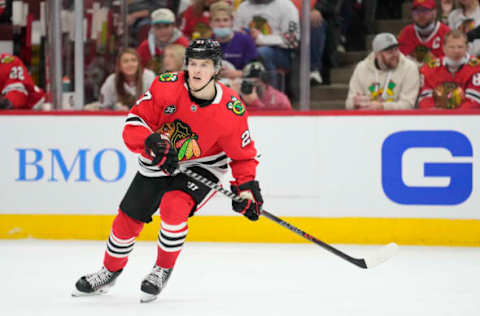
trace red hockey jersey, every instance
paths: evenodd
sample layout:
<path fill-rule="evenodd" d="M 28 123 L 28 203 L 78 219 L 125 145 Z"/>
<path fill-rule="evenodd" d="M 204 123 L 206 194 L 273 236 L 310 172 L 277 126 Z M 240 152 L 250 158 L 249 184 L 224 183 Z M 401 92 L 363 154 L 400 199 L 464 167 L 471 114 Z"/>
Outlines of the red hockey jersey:
<path fill-rule="evenodd" d="M 238 183 L 243 183 L 254 179 L 256 175 L 257 158 L 257 152 L 250 134 L 247 121 L 248 116 L 245 107 L 236 93 L 220 83 L 216 83 L 216 96 L 212 103 L 206 106 L 201 106 L 191 101 L 185 81 L 184 72 L 163 74 L 156 78 L 152 85 L 131 109 L 126 120 L 123 135 L 124 142 L 131 151 L 139 154 L 139 172 L 145 176 L 151 177 L 166 176 L 157 166 L 150 166 L 151 159 L 145 154 L 144 141 L 154 131 L 168 136 L 173 147 L 177 149 L 180 165 L 184 167 L 199 166 L 208 170 L 220 178 L 227 172 L 227 162 L 231 159 L 230 165 L 234 177 Z"/>
<path fill-rule="evenodd" d="M 21 60 L 15 56 L 8 54 L 0 54 L 0 87 L 1 95 L 9 100 L 12 104 L 14 109 L 31 109 L 38 104 L 43 102 L 45 94 L 44 91 L 37 87 L 34 83 L 28 71 Z"/>
<path fill-rule="evenodd" d="M 469 62 L 461 67 L 457 72 L 452 75 L 445 66 L 443 59 L 438 59 L 431 61 L 423 66 L 421 70 L 421 79 L 423 82 L 419 97 L 419 108 L 431 108 L 435 107 L 440 108 L 457 109 L 480 108 L 480 60 L 477 58 L 470 58 Z"/>
<path fill-rule="evenodd" d="M 413 24 L 407 25 L 401 32 L 398 38 L 399 46 L 400 51 L 406 56 L 410 56 L 420 64 L 435 58 L 440 58 L 444 56 L 443 47 L 444 35 L 451 30 L 448 26 L 438 21 L 434 30 L 430 36 L 423 41 L 415 29 Z"/>

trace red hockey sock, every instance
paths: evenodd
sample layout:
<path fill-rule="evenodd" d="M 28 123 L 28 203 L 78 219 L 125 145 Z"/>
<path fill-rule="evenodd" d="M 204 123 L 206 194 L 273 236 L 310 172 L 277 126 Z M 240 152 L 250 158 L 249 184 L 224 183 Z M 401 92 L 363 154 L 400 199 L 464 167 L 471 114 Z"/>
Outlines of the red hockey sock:
<path fill-rule="evenodd" d="M 107 244 L 107 250 L 105 251 L 104 262 L 104 266 L 110 271 L 117 271 L 124 268 L 128 260 L 128 256 L 133 249 L 136 238 L 142 230 L 144 223 L 130 217 L 119 209 L 118 213 L 113 222 L 111 232 Z"/>
<path fill-rule="evenodd" d="M 184 192 L 180 191 L 172 191 L 165 194 L 160 205 L 161 227 L 158 238 L 158 252 L 156 264 L 163 268 L 173 268 L 184 243 L 188 230 L 187 220 L 190 213 L 195 204 L 193 198 Z"/>

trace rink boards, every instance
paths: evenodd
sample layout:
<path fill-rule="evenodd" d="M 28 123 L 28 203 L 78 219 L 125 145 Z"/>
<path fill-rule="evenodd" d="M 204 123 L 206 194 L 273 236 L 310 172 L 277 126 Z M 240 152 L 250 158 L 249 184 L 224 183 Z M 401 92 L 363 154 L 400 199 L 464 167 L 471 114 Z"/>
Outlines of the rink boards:
<path fill-rule="evenodd" d="M 395 241 L 402 244 L 457 245 L 480 246 L 480 200 L 477 189 L 480 179 L 478 169 L 480 142 L 479 112 L 417 112 L 366 112 L 356 116 L 349 112 L 298 113 L 291 115 L 272 113 L 252 115 L 249 119 L 251 134 L 261 155 L 258 173 L 267 210 L 325 241 L 335 243 L 384 243 Z M 112 219 L 137 167 L 136 156 L 128 151 L 121 138 L 125 114 L 54 113 L 42 114 L 13 112 L 0 114 L 0 125 L 2 152 L 0 159 L 3 167 L 0 189 L 0 238 L 103 239 L 108 236 Z M 303 242 L 301 238 L 265 218 L 254 224 L 231 212 L 229 199 L 216 196 L 189 221 L 189 241 Z M 158 231 L 158 215 L 153 223 L 145 226 L 139 239 L 156 240 Z"/>

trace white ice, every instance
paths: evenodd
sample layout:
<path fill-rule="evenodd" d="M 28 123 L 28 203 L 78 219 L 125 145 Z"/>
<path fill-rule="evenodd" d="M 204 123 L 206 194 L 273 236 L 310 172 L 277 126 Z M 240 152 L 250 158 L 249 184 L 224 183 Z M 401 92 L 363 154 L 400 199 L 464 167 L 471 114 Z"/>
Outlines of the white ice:
<path fill-rule="evenodd" d="M 337 316 L 440 316 L 445 315 L 480 316 L 480 248 L 401 246 L 397 256 L 370 271 L 360 269 L 313 244 L 249 244 L 227 243 L 186 243 L 168 284 L 157 301 L 147 304 L 139 304 L 141 279 L 150 271 L 156 256 L 156 245 L 152 242 L 138 242 L 126 268 L 111 291 L 104 296 L 74 298 L 70 296 L 75 282 L 82 274 L 93 272 L 100 269 L 106 242 L 21 240 L 0 240 L 0 315 L 57 316 L 77 315 L 86 316 L 130 315 L 183 316 L 225 316 L 314 315 Z M 340 249 L 357 257 L 362 257 L 377 250 L 377 246 L 335 245 Z"/>

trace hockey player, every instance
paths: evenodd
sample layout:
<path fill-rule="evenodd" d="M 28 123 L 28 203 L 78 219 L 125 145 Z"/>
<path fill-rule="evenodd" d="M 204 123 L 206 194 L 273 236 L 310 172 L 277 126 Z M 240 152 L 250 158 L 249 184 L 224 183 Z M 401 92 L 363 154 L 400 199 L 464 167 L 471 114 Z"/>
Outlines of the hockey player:
<path fill-rule="evenodd" d="M 221 66 L 222 52 L 219 43 L 210 39 L 197 39 L 186 49 L 185 72 L 161 74 L 129 112 L 123 132 L 123 138 L 126 145 L 132 152 L 139 154 L 139 169 L 121 203 L 108 240 L 102 268 L 98 272 L 81 277 L 76 284 L 76 290 L 73 295 L 89 295 L 105 293 L 112 285 L 126 264 L 137 237 L 144 225 L 152 220 L 151 216 L 160 208 L 161 227 L 158 238 L 157 258 L 152 270 L 141 283 L 142 302 L 153 301 L 165 286 L 184 243 L 188 229 L 187 220 L 213 194 L 209 188 L 181 173 L 175 173 L 178 166 L 189 169 L 216 183 L 226 174 L 229 163 L 235 181 L 231 182 L 231 190 L 244 198 L 243 202 L 232 202 L 233 209 L 253 221 L 258 219 L 263 202 L 256 176 L 257 152 L 250 134 L 247 122 L 247 113 L 237 94 L 232 90 L 217 82 L 216 78 Z"/>
<path fill-rule="evenodd" d="M 457 29 L 448 33 L 445 37 L 445 58 L 433 60 L 422 67 L 421 72 L 421 77 L 423 82 L 418 101 L 419 103 L 419 108 L 435 108 L 457 109 L 480 108 L 480 60 L 475 57 L 471 57 L 467 52 L 467 39 L 465 34 Z"/>
<path fill-rule="evenodd" d="M 430 60 L 443 57 L 443 42 L 444 36 L 450 29 L 448 26 L 436 20 L 436 4 L 434 0 L 415 0 L 412 5 L 412 18 L 414 23 L 406 26 L 401 32 L 398 39 L 400 51 L 405 55 L 416 61 L 419 66 Z"/>
<path fill-rule="evenodd" d="M 5 53 L 0 55 L 0 89 L 1 93 L 0 100 L 0 109 L 27 109 L 38 108 L 44 101 L 45 92 L 35 85 L 27 69 L 23 63 L 18 57 Z"/>

